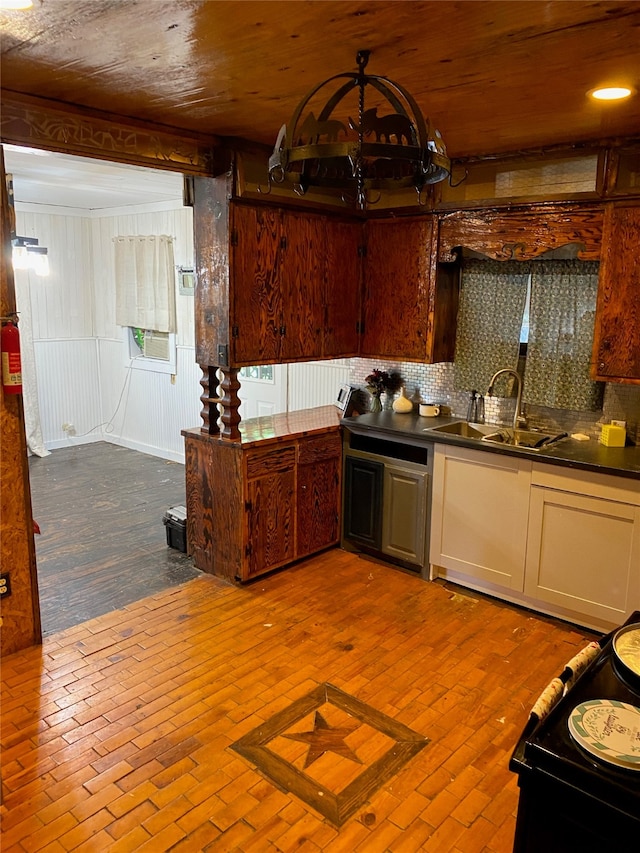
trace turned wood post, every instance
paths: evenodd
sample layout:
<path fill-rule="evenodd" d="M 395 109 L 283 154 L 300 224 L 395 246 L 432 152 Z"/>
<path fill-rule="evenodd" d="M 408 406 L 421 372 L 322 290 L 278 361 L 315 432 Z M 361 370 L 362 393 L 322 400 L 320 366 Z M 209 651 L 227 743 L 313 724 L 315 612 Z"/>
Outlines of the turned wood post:
<path fill-rule="evenodd" d="M 221 367 L 223 378 L 220 384 L 222 395 L 220 399 L 223 409 L 221 419 L 223 424 L 221 434 L 222 439 L 232 441 L 236 441 L 240 439 L 239 425 L 241 418 L 239 412 L 241 401 L 238 394 L 240 387 L 240 383 L 238 380 L 238 368 L 231 368 Z"/>
<path fill-rule="evenodd" d="M 201 415 L 202 422 L 201 431 L 208 434 L 218 434 L 220 430 L 218 423 L 219 412 L 217 404 L 221 401 L 217 394 L 218 381 L 216 374 L 218 369 L 214 366 L 199 365 L 202 372 L 202 377 L 200 381 L 203 391 L 200 398 L 202 404 Z"/>

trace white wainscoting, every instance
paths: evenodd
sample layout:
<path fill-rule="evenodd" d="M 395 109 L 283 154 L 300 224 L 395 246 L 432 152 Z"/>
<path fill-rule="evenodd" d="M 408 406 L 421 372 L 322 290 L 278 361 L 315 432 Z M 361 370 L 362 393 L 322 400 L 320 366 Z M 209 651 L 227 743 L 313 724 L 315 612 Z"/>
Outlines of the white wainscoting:
<path fill-rule="evenodd" d="M 102 415 L 96 341 L 93 337 L 68 340 L 39 340 L 34 342 L 35 359 L 38 382 L 38 395 L 44 443 L 47 449 L 51 449 L 102 440 L 102 429 L 88 432 L 101 423 Z M 76 435 L 72 436 L 61 428 L 64 423 L 73 425 Z"/>
<path fill-rule="evenodd" d="M 172 382 L 172 375 L 139 370 L 125 364 L 123 341 L 100 339 L 99 344 L 99 359 L 102 388 L 104 440 L 173 461 L 184 462 L 184 441 L 180 430 L 201 425 L 200 412 L 201 372 L 195 361 L 195 349 L 188 347 L 177 347 L 177 371 Z"/>

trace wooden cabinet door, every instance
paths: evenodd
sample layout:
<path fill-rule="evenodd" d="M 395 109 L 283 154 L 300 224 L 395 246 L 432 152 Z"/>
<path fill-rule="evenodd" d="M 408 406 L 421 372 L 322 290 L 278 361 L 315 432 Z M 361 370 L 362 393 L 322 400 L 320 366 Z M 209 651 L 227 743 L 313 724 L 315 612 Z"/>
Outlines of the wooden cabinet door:
<path fill-rule="evenodd" d="M 640 383 L 640 206 L 626 207 L 609 205 L 605 212 L 600 273 L 593 346 L 592 378 L 598 380 Z"/>
<path fill-rule="evenodd" d="M 338 432 L 316 438 L 300 439 L 298 463 L 297 512 L 297 556 L 301 557 L 318 551 L 337 543 L 339 539 L 341 440 Z"/>
<path fill-rule="evenodd" d="M 280 352 L 280 360 L 284 362 L 313 359 L 322 357 L 324 328 L 324 261 L 326 250 L 326 234 L 323 216 L 285 211 L 282 218 L 281 259 L 279 270 L 279 284 L 281 291 L 281 324 L 282 334 Z"/>
<path fill-rule="evenodd" d="M 281 230 L 281 211 L 266 207 L 256 207 L 234 204 L 232 208 L 231 253 L 232 297 L 232 319 L 231 328 L 233 351 L 232 363 L 236 366 L 242 366 L 277 362 L 280 358 L 283 305 L 283 294 L 279 279 L 279 261 Z"/>
<path fill-rule="evenodd" d="M 327 217 L 325 221 L 326 237 L 325 262 L 325 322 L 323 356 L 327 358 L 350 357 L 358 354 L 361 298 L 361 273 L 362 267 L 360 249 L 364 242 L 364 227 L 362 222 L 348 222 Z"/>
<path fill-rule="evenodd" d="M 186 507 L 187 511 L 187 554 L 192 557 L 195 566 L 200 570 L 211 573 L 213 569 L 214 531 L 211 460 L 210 448 L 202 442 L 187 436 L 185 442 Z"/>
<path fill-rule="evenodd" d="M 292 444 L 248 451 L 246 462 L 247 486 L 247 499 L 245 505 L 247 516 L 247 536 L 244 580 L 290 562 L 295 558 L 295 479 L 296 447 Z"/>
<path fill-rule="evenodd" d="M 360 355 L 424 361 L 427 356 L 427 338 L 429 318 L 433 221 L 430 216 L 418 219 L 401 221 L 377 220 L 366 222 L 366 256 L 364 264 L 364 293 L 363 304 L 364 332 L 361 342 Z"/>

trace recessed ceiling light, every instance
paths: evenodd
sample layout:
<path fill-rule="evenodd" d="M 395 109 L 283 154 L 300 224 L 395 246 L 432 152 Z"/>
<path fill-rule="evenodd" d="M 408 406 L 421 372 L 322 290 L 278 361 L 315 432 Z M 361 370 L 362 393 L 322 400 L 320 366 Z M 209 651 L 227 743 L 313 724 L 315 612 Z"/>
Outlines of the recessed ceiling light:
<path fill-rule="evenodd" d="M 31 8 L 33 5 L 33 0 L 0 0 L 0 9 L 11 10 L 21 10 Z"/>
<path fill-rule="evenodd" d="M 608 101 L 625 99 L 633 94 L 634 90 L 627 86 L 613 86 L 594 89 L 587 93 L 594 99 Z"/>

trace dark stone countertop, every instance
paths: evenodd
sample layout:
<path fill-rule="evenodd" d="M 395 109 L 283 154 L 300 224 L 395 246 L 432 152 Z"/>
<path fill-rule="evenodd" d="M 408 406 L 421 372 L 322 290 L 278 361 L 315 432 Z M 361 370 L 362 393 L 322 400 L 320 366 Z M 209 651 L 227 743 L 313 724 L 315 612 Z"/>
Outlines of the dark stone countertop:
<path fill-rule="evenodd" d="M 603 446 L 597 439 L 591 438 L 587 441 L 579 441 L 569 437 L 558 442 L 545 449 L 535 450 L 498 444 L 432 431 L 432 428 L 462 420 L 454 417 L 422 417 L 415 413 L 402 414 L 386 411 L 343 418 L 340 424 L 351 432 L 374 434 L 388 439 L 414 444 L 427 442 L 442 443 L 511 456 L 525 456 L 533 461 L 541 462 L 640 480 L 640 446 L 627 446 L 620 449 Z"/>

